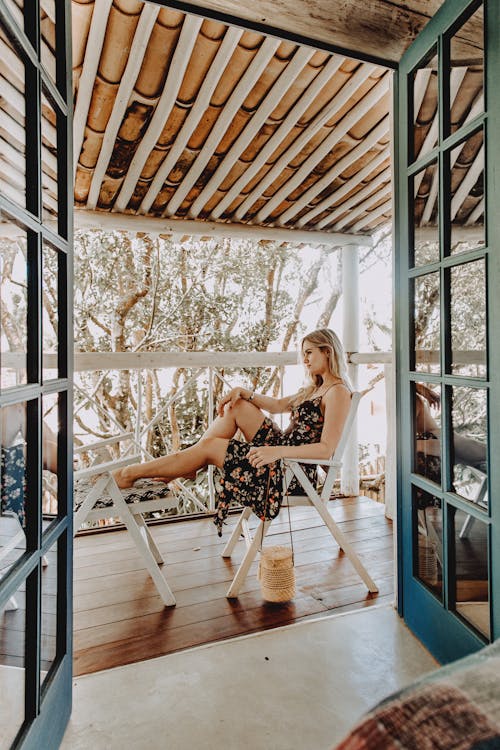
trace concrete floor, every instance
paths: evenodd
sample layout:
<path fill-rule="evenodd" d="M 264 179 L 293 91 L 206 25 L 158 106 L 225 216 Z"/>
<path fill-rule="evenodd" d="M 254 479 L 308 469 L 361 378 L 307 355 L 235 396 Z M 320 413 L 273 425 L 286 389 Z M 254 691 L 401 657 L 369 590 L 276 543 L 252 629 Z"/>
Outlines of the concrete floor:
<path fill-rule="evenodd" d="M 193 748 L 208 750 L 330 750 L 369 708 L 388 694 L 436 667 L 436 662 L 407 628 L 391 606 L 382 606 L 314 620 L 196 648 L 135 664 L 75 678 L 73 714 L 62 744 L 62 750 L 161 750 L 187 750 Z"/>

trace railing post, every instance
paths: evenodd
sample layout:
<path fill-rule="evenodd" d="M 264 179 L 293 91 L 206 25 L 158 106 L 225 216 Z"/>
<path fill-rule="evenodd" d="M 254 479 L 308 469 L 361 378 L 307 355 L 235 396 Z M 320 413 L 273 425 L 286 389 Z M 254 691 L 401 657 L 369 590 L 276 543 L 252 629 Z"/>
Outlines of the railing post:
<path fill-rule="evenodd" d="M 344 245 L 342 252 L 343 316 L 343 342 L 346 353 L 359 352 L 359 258 L 358 245 Z M 346 446 L 341 477 L 341 493 L 345 495 L 359 495 L 359 452 L 357 422 L 357 416 L 352 427 L 349 439 Z M 351 362 L 348 366 L 348 372 L 355 390 L 358 386 L 358 365 Z"/>
<path fill-rule="evenodd" d="M 208 424 L 209 426 L 213 423 L 214 405 L 213 369 L 214 368 L 208 366 Z M 209 510 L 211 511 L 215 510 L 215 495 L 214 480 L 213 476 L 214 472 L 214 466 L 210 464 L 208 467 L 208 479 L 209 501 Z"/>
<path fill-rule="evenodd" d="M 142 448 L 141 443 L 141 435 L 142 413 L 142 370 L 138 368 L 137 375 L 138 380 L 137 393 L 137 408 L 135 430 L 135 441 L 138 448 Z"/>

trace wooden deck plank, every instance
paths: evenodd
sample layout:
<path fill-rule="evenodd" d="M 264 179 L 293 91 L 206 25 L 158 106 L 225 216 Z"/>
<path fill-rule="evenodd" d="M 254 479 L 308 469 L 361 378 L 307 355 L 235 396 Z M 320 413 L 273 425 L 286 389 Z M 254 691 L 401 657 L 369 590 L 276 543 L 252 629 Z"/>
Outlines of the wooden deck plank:
<path fill-rule="evenodd" d="M 209 518 L 151 526 L 155 540 L 166 560 L 165 571 L 177 601 L 176 608 L 165 608 L 126 531 L 78 537 L 75 544 L 75 674 L 82 674 L 158 656 L 194 646 L 324 615 L 390 601 L 394 594 L 392 524 L 384 517 L 384 507 L 368 498 L 341 498 L 330 504 L 330 511 L 381 588 L 378 595 L 369 594 L 347 558 L 339 549 L 313 510 L 301 508 L 293 509 L 292 520 L 297 586 L 297 595 L 291 603 L 272 605 L 262 601 L 254 563 L 239 599 L 227 600 L 225 594 L 243 553 L 243 543 L 239 542 L 231 559 L 222 559 L 221 552 L 237 517 L 231 518 L 220 540 Z M 267 544 L 289 544 L 288 518 L 284 515 L 272 525 Z"/>

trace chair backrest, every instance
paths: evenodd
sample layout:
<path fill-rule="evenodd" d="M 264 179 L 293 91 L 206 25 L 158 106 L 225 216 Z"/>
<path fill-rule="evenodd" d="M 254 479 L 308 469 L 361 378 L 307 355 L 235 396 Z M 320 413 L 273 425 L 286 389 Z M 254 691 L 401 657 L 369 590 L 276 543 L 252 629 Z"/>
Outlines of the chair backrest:
<path fill-rule="evenodd" d="M 357 414 L 359 403 L 362 397 L 368 391 L 354 391 L 351 395 L 351 403 L 348 414 L 345 421 L 341 436 L 331 460 L 339 461 L 341 460 L 347 444 L 352 426 Z"/>

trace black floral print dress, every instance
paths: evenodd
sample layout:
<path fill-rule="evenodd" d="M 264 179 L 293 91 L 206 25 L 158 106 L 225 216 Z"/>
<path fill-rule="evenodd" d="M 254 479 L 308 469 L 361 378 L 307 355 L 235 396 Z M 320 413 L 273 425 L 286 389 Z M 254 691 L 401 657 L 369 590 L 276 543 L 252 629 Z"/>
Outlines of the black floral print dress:
<path fill-rule="evenodd" d="M 290 424 L 285 431 L 281 430 L 270 418 L 266 418 L 250 443 L 234 439 L 230 440 L 222 469 L 215 484 L 218 498 L 216 515 L 214 521 L 220 537 L 230 503 L 235 502 L 251 508 L 261 520 L 275 518 L 279 512 L 282 499 L 282 470 L 279 460 L 263 467 L 256 468 L 251 465 L 246 457 L 251 447 L 284 445 L 293 446 L 320 442 L 324 419 L 321 409 L 321 400 L 324 394 L 303 402 L 292 409 Z M 314 485 L 317 467 L 304 464 L 304 470 Z M 295 489 L 292 482 L 289 488 L 289 494 L 293 494 Z"/>

